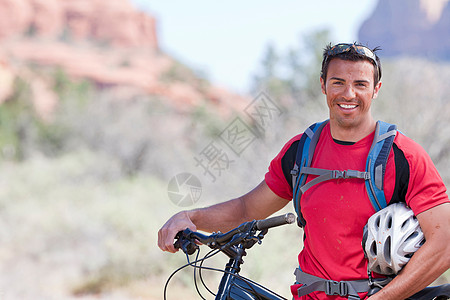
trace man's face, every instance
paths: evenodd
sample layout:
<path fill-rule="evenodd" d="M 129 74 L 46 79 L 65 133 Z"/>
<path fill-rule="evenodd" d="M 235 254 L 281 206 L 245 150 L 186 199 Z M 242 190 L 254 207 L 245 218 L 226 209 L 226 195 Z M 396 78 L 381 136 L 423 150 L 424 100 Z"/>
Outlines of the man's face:
<path fill-rule="evenodd" d="M 328 68 L 326 83 L 321 77 L 321 83 L 322 91 L 326 96 L 327 102 L 330 112 L 330 120 L 339 126 L 344 127 L 357 127 L 372 120 L 370 110 L 372 99 L 376 98 L 381 85 L 379 81 L 374 88 L 374 67 L 370 62 L 365 60 L 359 61 L 353 61 L 343 60 L 335 58 L 330 61 Z"/>

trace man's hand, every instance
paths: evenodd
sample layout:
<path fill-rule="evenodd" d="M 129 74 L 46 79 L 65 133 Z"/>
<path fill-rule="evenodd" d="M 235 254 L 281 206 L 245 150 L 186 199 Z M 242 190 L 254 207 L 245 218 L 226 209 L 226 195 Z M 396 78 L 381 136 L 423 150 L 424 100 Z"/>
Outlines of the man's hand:
<path fill-rule="evenodd" d="M 170 218 L 162 227 L 158 232 L 158 245 L 161 250 L 170 252 L 174 253 L 179 250 L 174 248 L 174 239 L 177 233 L 187 228 L 191 229 L 193 231 L 197 230 L 196 226 L 191 220 L 188 211 L 181 211 Z"/>

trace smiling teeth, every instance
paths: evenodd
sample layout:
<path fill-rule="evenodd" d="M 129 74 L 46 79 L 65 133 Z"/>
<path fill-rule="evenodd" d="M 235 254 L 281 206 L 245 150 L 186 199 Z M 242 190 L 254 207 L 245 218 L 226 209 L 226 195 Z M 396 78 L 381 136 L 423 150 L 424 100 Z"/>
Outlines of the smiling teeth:
<path fill-rule="evenodd" d="M 350 109 L 354 108 L 358 105 L 353 105 L 343 104 L 338 105 L 343 108 Z"/>

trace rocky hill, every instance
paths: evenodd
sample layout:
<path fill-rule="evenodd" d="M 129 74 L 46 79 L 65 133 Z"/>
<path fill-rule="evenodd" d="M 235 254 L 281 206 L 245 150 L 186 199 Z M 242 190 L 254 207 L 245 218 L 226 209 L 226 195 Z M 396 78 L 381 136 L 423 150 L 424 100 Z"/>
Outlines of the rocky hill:
<path fill-rule="evenodd" d="M 227 111 L 241 106 L 242 98 L 218 87 L 210 85 L 207 81 L 198 77 L 187 67 L 159 50 L 157 34 L 157 22 L 154 17 L 135 9 L 128 0 L 0 0 L 0 78 L 3 83 L 0 88 L 0 102 L 5 101 L 12 92 L 15 78 L 19 77 L 28 82 L 32 90 L 32 99 L 39 114 L 44 116 L 49 115 L 59 100 L 52 90 L 52 80 L 36 73 L 36 69 L 60 68 L 72 78 L 88 79 L 100 89 L 126 88 L 130 97 L 137 94 L 155 95 L 165 99 L 176 107 L 184 109 L 207 102 L 216 104 L 220 110 Z"/>
<path fill-rule="evenodd" d="M 109 1 L 95 0 L 1 0 L 0 5 L 0 38 L 4 38 L 23 35 L 50 38 L 73 38 L 79 40 L 90 38 L 95 40 L 107 42 L 113 45 L 130 47 L 135 46 L 142 46 L 157 49 L 157 43 L 155 25 L 155 18 L 135 10 L 128 1 L 118 0 Z"/>
<path fill-rule="evenodd" d="M 380 46 L 384 50 L 380 54 L 387 57 L 406 55 L 417 56 L 440 60 L 450 60 L 450 0 L 379 0 L 377 6 L 372 14 L 362 25 L 359 30 L 358 40 L 364 43 L 369 42 L 371 46 Z"/>

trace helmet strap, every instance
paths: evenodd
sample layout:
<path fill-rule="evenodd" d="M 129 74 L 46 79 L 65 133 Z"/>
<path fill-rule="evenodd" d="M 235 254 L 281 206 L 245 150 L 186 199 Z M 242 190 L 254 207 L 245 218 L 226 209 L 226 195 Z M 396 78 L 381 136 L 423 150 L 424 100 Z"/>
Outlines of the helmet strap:
<path fill-rule="evenodd" d="M 366 296 L 370 296 L 376 293 L 389 283 L 395 276 L 387 276 L 386 278 L 382 279 L 378 279 L 378 280 L 373 278 L 372 273 L 369 269 L 369 265 L 367 265 L 368 283 L 370 290 L 369 288 L 368 295 Z"/>

